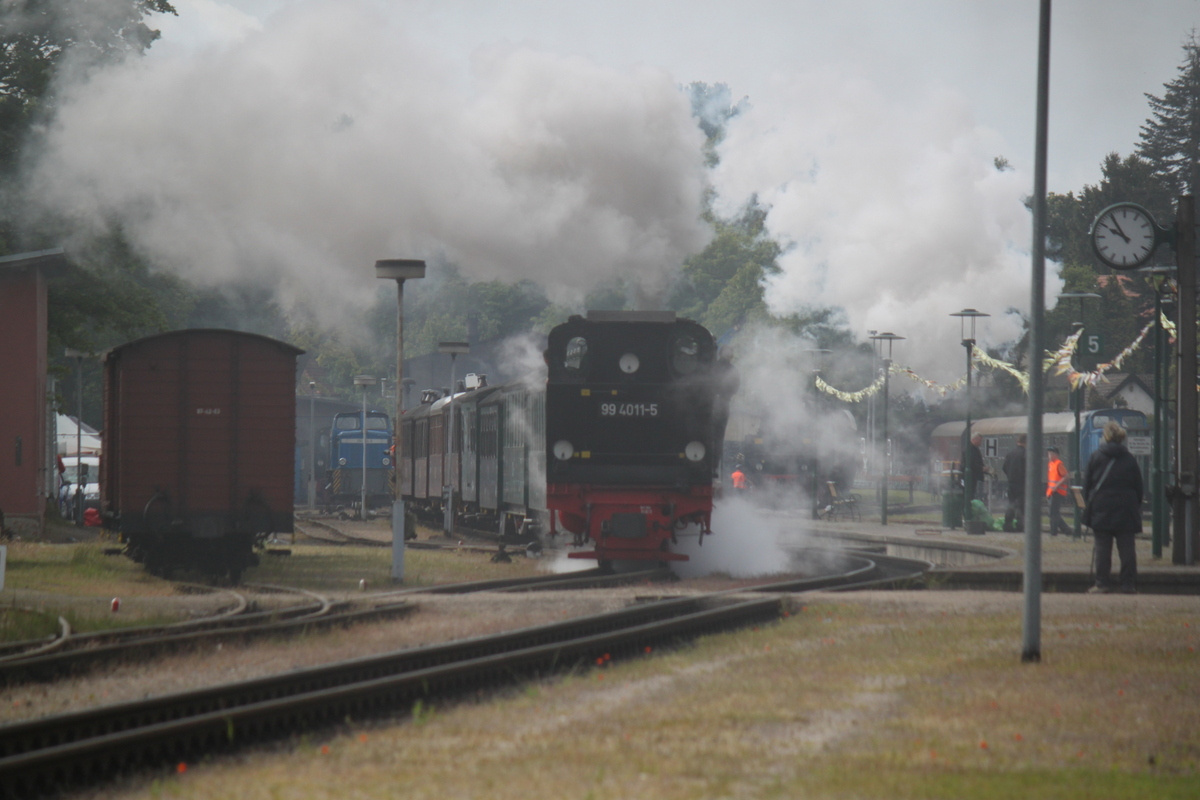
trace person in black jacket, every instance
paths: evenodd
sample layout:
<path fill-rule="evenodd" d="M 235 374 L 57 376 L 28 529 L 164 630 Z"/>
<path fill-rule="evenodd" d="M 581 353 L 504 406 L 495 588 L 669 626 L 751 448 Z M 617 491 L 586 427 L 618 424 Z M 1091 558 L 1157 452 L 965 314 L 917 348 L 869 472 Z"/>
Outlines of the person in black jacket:
<path fill-rule="evenodd" d="M 1095 544 L 1095 585 L 1088 592 L 1107 593 L 1113 591 L 1111 574 L 1112 564 L 1112 546 L 1115 540 L 1121 563 L 1119 578 L 1121 592 L 1135 594 L 1137 573 L 1135 535 L 1142 530 L 1141 507 L 1143 499 L 1143 482 L 1139 466 L 1124 444 L 1126 432 L 1117 422 L 1109 421 L 1103 429 L 1104 444 L 1089 458 L 1083 488 L 1087 502 L 1083 522 L 1093 529 Z"/>
<path fill-rule="evenodd" d="M 1023 532 L 1024 520 L 1026 458 L 1026 434 L 1019 434 L 1016 438 L 1016 447 L 1005 458 L 1003 469 L 1007 482 L 1007 495 L 1008 501 L 1003 528 L 1007 532 Z"/>

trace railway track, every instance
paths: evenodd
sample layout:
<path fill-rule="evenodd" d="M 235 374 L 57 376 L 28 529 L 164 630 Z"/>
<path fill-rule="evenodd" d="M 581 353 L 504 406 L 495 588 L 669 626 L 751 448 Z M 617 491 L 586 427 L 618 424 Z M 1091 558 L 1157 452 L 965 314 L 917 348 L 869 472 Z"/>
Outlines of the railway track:
<path fill-rule="evenodd" d="M 0 686 L 21 682 L 54 680 L 68 674 L 84 672 L 104 663 L 156 656 L 212 642 L 278 635 L 294 635 L 318 628 L 352 624 L 401 614 L 413 610 L 402 599 L 365 609 L 355 609 L 348 603 L 338 603 L 306 590 L 266 585 L 246 584 L 253 588 L 272 593 L 291 592 L 305 596 L 305 602 L 290 607 L 265 611 L 251 611 L 246 596 L 235 592 L 239 602 L 224 613 L 211 617 L 166 625 L 132 627 L 81 634 L 72 633 L 68 627 L 52 642 L 0 656 Z"/>
<path fill-rule="evenodd" d="M 93 644 L 119 641 L 124 638 L 134 638 L 151 635 L 166 635 L 170 633 L 221 626 L 231 619 L 246 613 L 249 601 L 243 594 L 230 590 L 222 590 L 231 597 L 232 603 L 209 616 L 158 626 L 146 626 L 114 629 L 88 634 L 73 634 L 66 620 L 59 616 L 60 634 L 50 639 L 11 642 L 0 645 L 0 668 L 5 664 L 69 648 L 84 647 Z M 212 588 L 194 584 L 176 583 L 176 590 L 185 593 L 210 593 Z"/>
<path fill-rule="evenodd" d="M 725 593 L 651 601 L 617 611 L 484 637 L 368 657 L 242 682 L 23 722 L 0 729 L 0 796 L 32 797 L 69 786 L 105 780 L 124 772 L 172 764 L 351 719 L 408 712 L 417 702 L 427 702 L 585 666 L 600 660 L 628 658 L 709 632 L 776 620 L 783 610 L 784 597 L 748 598 Z M 757 586 L 752 592 L 787 592 L 892 585 L 898 580 L 911 580 L 924 566 L 886 557 L 853 555 L 839 574 Z"/>
<path fill-rule="evenodd" d="M 462 540 L 448 538 L 443 542 L 410 540 L 406 541 L 406 547 L 414 549 L 462 549 L 493 553 L 505 547 L 525 548 L 531 541 L 510 541 L 490 532 L 461 525 L 456 526 L 456 536 L 463 536 Z M 354 535 L 329 522 L 309 517 L 294 520 L 294 526 L 299 533 L 307 538 L 326 544 L 337 545 L 352 545 L 374 547 L 392 547 L 391 539 L 377 539 Z M 467 540 L 484 540 L 482 544 L 478 541 L 463 542 Z"/>
<path fill-rule="evenodd" d="M 294 521 L 294 528 L 305 537 L 325 544 L 340 545 L 351 545 L 375 547 L 391 547 L 393 542 L 357 536 L 347 533 L 336 526 L 323 521 L 310 518 L 306 518 L 302 521 L 298 519 Z"/>

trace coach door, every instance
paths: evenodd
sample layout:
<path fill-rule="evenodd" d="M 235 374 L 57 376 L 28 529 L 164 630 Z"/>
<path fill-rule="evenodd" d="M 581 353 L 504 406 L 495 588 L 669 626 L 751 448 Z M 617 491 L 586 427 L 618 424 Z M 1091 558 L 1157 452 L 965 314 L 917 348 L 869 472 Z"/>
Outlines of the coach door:
<path fill-rule="evenodd" d="M 478 480 L 479 504 L 481 509 L 497 509 L 499 497 L 500 465 L 498 456 L 499 452 L 499 406 L 494 404 L 479 407 L 479 457 Z"/>

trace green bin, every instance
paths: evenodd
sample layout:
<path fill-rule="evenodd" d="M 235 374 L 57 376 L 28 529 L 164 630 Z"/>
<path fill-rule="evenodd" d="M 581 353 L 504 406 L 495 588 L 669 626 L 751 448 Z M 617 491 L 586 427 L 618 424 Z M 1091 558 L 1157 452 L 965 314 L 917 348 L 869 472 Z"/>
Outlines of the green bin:
<path fill-rule="evenodd" d="M 964 496 L 962 490 L 947 490 L 942 497 L 942 527 L 946 528 L 955 529 L 961 526 L 963 521 Z"/>

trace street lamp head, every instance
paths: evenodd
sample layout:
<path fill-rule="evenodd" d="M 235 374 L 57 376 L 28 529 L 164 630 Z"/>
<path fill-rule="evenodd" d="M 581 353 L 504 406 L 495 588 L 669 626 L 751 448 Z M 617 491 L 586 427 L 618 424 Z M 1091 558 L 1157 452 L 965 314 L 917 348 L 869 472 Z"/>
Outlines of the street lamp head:
<path fill-rule="evenodd" d="M 991 316 L 990 314 L 979 311 L 973 308 L 966 308 L 961 311 L 949 315 L 960 318 L 960 334 L 964 342 L 970 341 L 972 345 L 975 339 L 976 325 L 977 318 Z M 969 339 L 966 333 L 966 323 L 969 318 L 970 322 L 970 334 Z"/>
<path fill-rule="evenodd" d="M 411 259 L 384 259 L 375 261 L 376 278 L 381 279 L 390 279 L 403 280 L 424 278 L 426 273 L 426 265 L 423 260 Z"/>
<path fill-rule="evenodd" d="M 906 339 L 907 337 L 899 336 L 891 332 L 883 332 L 874 334 L 870 337 L 873 341 L 880 342 L 887 342 L 888 351 L 887 360 L 890 361 L 892 354 L 892 342 Z"/>

